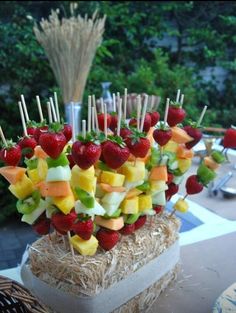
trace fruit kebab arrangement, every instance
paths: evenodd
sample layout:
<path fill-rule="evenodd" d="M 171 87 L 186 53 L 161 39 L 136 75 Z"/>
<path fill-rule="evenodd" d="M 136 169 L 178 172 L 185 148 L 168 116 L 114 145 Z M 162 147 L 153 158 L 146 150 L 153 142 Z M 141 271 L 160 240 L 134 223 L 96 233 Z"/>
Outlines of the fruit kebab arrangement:
<path fill-rule="evenodd" d="M 23 137 L 16 143 L 6 139 L 0 127 L 0 133 L 3 145 L 0 154 L 0 158 L 5 164 L 0 170 L 0 174 L 10 183 L 9 190 L 17 199 L 16 208 L 22 216 L 21 220 L 29 224 L 40 235 L 48 235 L 54 229 L 59 236 L 68 236 L 71 251 L 74 255 L 74 250 L 83 255 L 95 255 L 98 245 L 106 251 L 113 248 L 123 236 L 131 235 L 145 224 L 148 216 L 162 215 L 166 204 L 177 191 L 191 164 L 194 155 L 193 148 L 201 139 L 201 122 L 206 111 L 205 107 L 198 121 L 182 127 L 186 114 L 183 105 L 184 96 L 178 91 L 175 102 L 167 99 L 164 118 L 161 122 L 159 112 L 147 112 L 148 97 L 146 94 L 142 103 L 141 95 L 137 97 L 137 113 L 128 123 L 126 119 L 127 89 L 123 98 L 113 96 L 113 113 L 109 114 L 105 103 L 101 102 L 101 113 L 97 113 L 95 96 L 88 98 L 88 119 L 82 121 L 82 133 L 76 137 L 73 125 L 61 124 L 56 93 L 47 104 L 48 114 L 48 124 L 44 118 L 39 97 L 36 98 L 40 117 L 40 123 L 30 121 L 24 98 L 18 103 L 23 127 Z M 176 211 L 185 212 L 189 209 L 185 198 L 189 195 L 198 193 L 215 178 L 217 168 L 226 159 L 220 151 L 213 151 L 211 155 L 206 157 L 199 166 L 196 175 L 191 175 L 186 182 L 186 195 L 178 199 L 173 206 L 174 210 L 168 218 Z M 70 112 L 74 120 L 73 105 Z M 225 143 L 230 142 L 227 136 Z"/>

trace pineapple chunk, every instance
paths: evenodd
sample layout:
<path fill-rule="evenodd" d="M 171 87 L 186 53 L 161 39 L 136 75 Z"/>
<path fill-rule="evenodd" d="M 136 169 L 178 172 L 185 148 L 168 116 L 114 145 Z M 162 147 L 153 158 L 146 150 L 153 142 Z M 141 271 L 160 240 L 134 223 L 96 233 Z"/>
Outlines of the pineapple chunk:
<path fill-rule="evenodd" d="M 142 180 L 145 178 L 145 166 L 144 162 L 140 161 L 136 161 L 136 163 L 134 166 L 131 162 L 127 162 L 122 166 L 121 171 L 121 173 L 126 176 L 126 181 L 131 182 Z"/>
<path fill-rule="evenodd" d="M 176 153 L 179 146 L 179 144 L 171 140 L 169 140 L 169 142 L 165 145 L 163 146 L 163 150 L 166 151 L 167 151 L 171 152 Z"/>
<path fill-rule="evenodd" d="M 74 165 L 72 169 L 72 178 L 74 175 L 75 180 L 77 176 L 78 177 L 81 173 L 86 175 L 89 176 L 93 176 L 95 175 L 95 171 L 94 166 L 92 166 L 86 170 L 82 170 L 78 165 Z"/>
<path fill-rule="evenodd" d="M 139 212 L 142 212 L 147 211 L 151 209 L 152 209 L 152 199 L 151 195 L 141 195 L 138 197 L 139 203 Z"/>
<path fill-rule="evenodd" d="M 189 206 L 188 204 L 184 199 L 180 198 L 179 198 L 175 204 L 174 207 L 174 209 L 180 212 L 184 213 L 188 211 Z"/>
<path fill-rule="evenodd" d="M 96 177 L 88 176 L 84 174 L 80 174 L 79 178 L 78 176 L 77 186 L 86 191 L 89 193 L 90 193 L 94 194 L 96 189 L 96 185 L 97 179 Z"/>
<path fill-rule="evenodd" d="M 151 180 L 150 183 L 151 189 L 151 193 L 154 194 L 159 192 L 164 191 L 168 189 L 168 187 L 165 181 L 161 180 L 155 181 L 157 180 Z"/>
<path fill-rule="evenodd" d="M 76 251 L 77 251 L 82 255 L 87 256 L 87 255 L 91 256 L 95 254 L 97 250 L 98 245 L 98 241 L 95 236 L 92 235 L 90 239 L 88 240 L 84 240 L 77 235 L 75 235 L 70 238 L 70 242 Z"/>
<path fill-rule="evenodd" d="M 93 166 L 86 170 L 84 170 L 80 169 L 76 164 L 72 169 L 71 174 L 71 185 L 72 187 L 76 187 L 78 186 L 82 189 L 87 191 L 88 192 L 95 192 L 96 186 L 96 180 L 94 176 L 95 173 L 94 168 Z M 82 187 L 84 186 L 85 188 Z M 84 183 L 83 181 L 84 179 Z"/>
<path fill-rule="evenodd" d="M 134 197 L 129 199 L 124 199 L 122 202 L 120 207 L 123 213 L 126 214 L 137 214 L 139 211 L 139 202 L 138 197 Z"/>
<path fill-rule="evenodd" d="M 71 194 L 65 197 L 53 197 L 52 202 L 54 204 L 66 215 L 70 213 L 71 209 L 74 207 L 75 203 L 75 201 L 73 193 L 71 193 Z"/>
<path fill-rule="evenodd" d="M 47 175 L 48 170 L 48 166 L 46 160 L 44 159 L 39 158 L 38 161 L 37 169 L 38 171 L 38 176 L 42 179 L 40 180 L 45 180 Z"/>
<path fill-rule="evenodd" d="M 33 169 L 29 170 L 28 168 L 27 173 L 30 179 L 33 183 L 35 185 L 41 181 L 42 181 L 41 177 L 39 177 L 38 171 L 37 169 Z"/>
<path fill-rule="evenodd" d="M 13 185 L 12 183 L 9 187 L 9 189 L 14 196 L 22 200 L 31 195 L 34 190 L 34 187 L 32 182 L 24 173 L 24 175 L 20 181 Z"/>
<path fill-rule="evenodd" d="M 178 159 L 178 163 L 179 169 L 181 172 L 181 173 L 185 173 L 190 167 L 192 163 L 191 159 Z"/>
<path fill-rule="evenodd" d="M 102 183 L 105 183 L 115 187 L 118 187 L 123 186 L 124 180 L 125 180 L 125 176 L 120 174 L 115 173 L 106 171 L 103 171 L 100 178 Z"/>

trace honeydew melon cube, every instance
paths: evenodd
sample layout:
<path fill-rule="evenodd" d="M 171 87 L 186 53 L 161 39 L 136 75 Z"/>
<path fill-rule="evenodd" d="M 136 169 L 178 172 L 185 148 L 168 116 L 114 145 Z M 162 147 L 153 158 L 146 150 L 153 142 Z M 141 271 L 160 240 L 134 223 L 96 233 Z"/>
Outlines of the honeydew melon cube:
<path fill-rule="evenodd" d="M 141 185 L 144 183 L 144 180 L 138 180 L 140 181 L 132 182 L 125 182 L 124 187 L 126 187 L 127 190 L 129 190 Z"/>
<path fill-rule="evenodd" d="M 104 197 L 101 200 L 102 203 L 113 204 L 117 204 L 119 205 L 124 198 L 126 194 L 126 192 L 112 192 L 110 193 L 106 193 Z"/>
<path fill-rule="evenodd" d="M 106 210 L 106 214 L 109 216 L 112 216 L 118 209 L 120 205 L 120 203 L 114 204 L 102 203 L 103 208 Z"/>
<path fill-rule="evenodd" d="M 12 183 L 9 187 L 9 189 L 14 196 L 21 200 L 22 200 L 31 195 L 34 190 L 34 187 L 32 181 L 24 174 L 21 180 L 20 180 L 15 184 L 13 185 Z"/>
<path fill-rule="evenodd" d="M 166 200 L 165 191 L 161 192 L 160 192 L 156 194 L 152 197 L 152 200 L 153 204 L 158 205 L 165 206 L 166 204 Z"/>
<path fill-rule="evenodd" d="M 29 224 L 30 225 L 32 225 L 46 209 L 47 205 L 47 202 L 44 200 L 40 199 L 39 205 L 32 213 L 28 214 L 24 214 L 21 219 L 22 222 L 25 222 Z"/>
<path fill-rule="evenodd" d="M 163 155 L 160 160 L 159 165 L 167 165 L 169 159 L 168 155 Z"/>
<path fill-rule="evenodd" d="M 51 219 L 52 215 L 55 213 L 59 211 L 55 206 L 51 205 L 49 206 L 47 206 L 46 211 L 46 216 L 47 218 Z"/>
<path fill-rule="evenodd" d="M 102 216 L 106 214 L 106 212 L 102 205 L 101 205 L 96 201 L 95 200 L 94 208 L 89 208 L 91 209 L 86 208 L 80 201 L 81 200 L 79 200 L 75 202 L 75 209 L 76 213 L 80 214 L 81 213 L 86 214 L 90 216 L 98 215 Z"/>
<path fill-rule="evenodd" d="M 161 180 L 155 181 L 157 180 L 151 180 L 150 183 L 151 189 L 151 193 L 154 194 L 158 193 L 162 191 L 164 191 L 168 189 L 168 186 L 165 181 Z"/>
<path fill-rule="evenodd" d="M 173 181 L 173 183 L 177 184 L 175 185 L 180 185 L 182 182 L 184 178 L 183 174 L 182 176 L 174 176 Z"/>
<path fill-rule="evenodd" d="M 71 177 L 71 171 L 69 165 L 65 166 L 63 166 L 53 167 L 49 168 L 47 173 L 46 182 L 59 181 L 70 181 Z"/>
<path fill-rule="evenodd" d="M 138 197 L 139 203 L 139 212 L 147 211 L 151 209 L 152 209 L 152 199 L 151 195 L 141 195 Z"/>
<path fill-rule="evenodd" d="M 123 213 L 126 214 L 135 214 L 139 212 L 139 201 L 138 197 L 134 197 L 129 199 L 124 199 L 121 204 L 120 207 Z"/>
<path fill-rule="evenodd" d="M 98 241 L 95 236 L 92 235 L 89 240 L 85 240 L 78 236 L 79 235 L 75 235 L 70 238 L 70 242 L 76 251 L 80 253 L 81 255 L 86 256 L 91 256 L 95 254 L 97 250 L 98 246 Z"/>
<path fill-rule="evenodd" d="M 147 215 L 151 216 L 156 215 L 156 211 L 152 209 L 149 209 L 149 210 L 141 212 L 140 213 L 141 216 L 146 215 Z"/>
<path fill-rule="evenodd" d="M 168 163 L 168 167 L 170 170 L 174 170 L 178 169 L 178 167 L 179 165 L 177 160 L 176 160 L 172 162 L 170 162 Z"/>

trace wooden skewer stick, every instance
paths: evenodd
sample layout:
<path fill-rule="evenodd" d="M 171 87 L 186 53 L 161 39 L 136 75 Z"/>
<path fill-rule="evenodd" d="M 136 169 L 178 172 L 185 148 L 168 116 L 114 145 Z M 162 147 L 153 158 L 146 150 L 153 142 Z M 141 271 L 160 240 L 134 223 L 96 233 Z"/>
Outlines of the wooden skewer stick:
<path fill-rule="evenodd" d="M 56 111 L 57 119 L 58 122 L 60 122 L 60 115 L 58 101 L 57 94 L 58 93 L 54 92 L 54 98 Z"/>
<path fill-rule="evenodd" d="M 181 91 L 179 88 L 177 91 L 176 102 L 179 102 L 179 99 Z"/>
<path fill-rule="evenodd" d="M 93 105 L 92 110 L 92 130 L 95 131 L 95 109 Z"/>
<path fill-rule="evenodd" d="M 0 136 L 5 146 L 7 146 L 7 142 L 5 137 L 1 126 L 0 127 Z"/>
<path fill-rule="evenodd" d="M 82 135 L 85 140 L 86 137 L 86 120 L 82 120 Z"/>
<path fill-rule="evenodd" d="M 87 119 L 88 125 L 88 132 L 91 132 L 91 103 L 92 99 L 90 95 L 88 98 L 88 115 Z"/>
<path fill-rule="evenodd" d="M 164 121 L 164 128 L 166 126 L 168 114 L 169 108 L 170 99 L 168 98 L 167 97 L 165 110 Z"/>
<path fill-rule="evenodd" d="M 99 129 L 98 121 L 97 112 L 96 102 L 95 95 L 93 95 L 92 98 L 93 105 L 94 107 L 95 119 L 96 131 L 99 133 L 100 132 Z"/>
<path fill-rule="evenodd" d="M 113 95 L 113 112 L 114 112 L 118 111 L 116 109 L 116 97 L 114 92 Z"/>
<path fill-rule="evenodd" d="M 181 94 L 181 98 L 180 100 L 181 108 L 183 106 L 184 98 L 184 94 Z"/>
<path fill-rule="evenodd" d="M 154 106 L 155 101 L 155 97 L 156 96 L 152 95 L 151 98 L 150 111 L 152 111 Z"/>
<path fill-rule="evenodd" d="M 54 104 L 53 99 L 52 97 L 48 98 L 50 99 L 50 101 L 53 117 L 54 121 L 57 122 L 57 120 L 58 122 L 57 117 Z"/>
<path fill-rule="evenodd" d="M 144 121 L 146 113 L 148 100 L 148 96 L 149 95 L 145 94 L 144 104 L 142 112 L 142 116 L 141 121 L 140 129 L 141 133 L 143 131 Z"/>
<path fill-rule="evenodd" d="M 25 116 L 26 120 L 27 123 L 29 121 L 29 117 L 27 107 L 25 101 L 24 95 L 22 93 L 21 96 L 21 100 Z"/>
<path fill-rule="evenodd" d="M 203 110 L 202 111 L 199 119 L 197 123 L 197 127 L 200 125 L 206 112 L 207 108 L 207 106 L 204 106 Z"/>
<path fill-rule="evenodd" d="M 67 234 L 70 247 L 70 249 L 73 259 L 74 257 L 74 251 L 73 244 L 72 246 L 70 239 L 71 239 L 71 235 L 69 230 L 67 233 Z"/>
<path fill-rule="evenodd" d="M 141 97 L 139 94 L 137 98 L 136 97 L 137 105 L 137 130 L 141 129 L 140 128 L 140 121 L 141 107 Z"/>
<path fill-rule="evenodd" d="M 40 99 L 38 95 L 37 94 L 36 98 L 38 109 L 40 118 L 40 122 L 43 122 L 44 119 L 41 105 Z"/>
<path fill-rule="evenodd" d="M 121 93 L 117 92 L 117 107 L 119 107 L 120 99 L 120 94 Z"/>
<path fill-rule="evenodd" d="M 124 109 L 123 116 L 124 120 L 126 120 L 127 106 L 127 88 L 125 88 L 124 93 Z"/>
<path fill-rule="evenodd" d="M 175 208 L 168 217 L 170 218 L 175 214 L 176 210 Z"/>
<path fill-rule="evenodd" d="M 24 115 L 22 107 L 22 104 L 20 100 L 18 103 L 18 104 L 20 112 L 21 120 L 23 128 L 24 136 L 28 136 L 26 124 Z"/>
<path fill-rule="evenodd" d="M 120 136 L 121 120 L 122 118 L 122 100 L 121 98 L 118 104 L 118 116 L 117 131 L 117 136 Z"/>
<path fill-rule="evenodd" d="M 52 122 L 52 117 L 51 106 L 50 102 L 47 102 L 48 119 L 50 125 Z"/>
<path fill-rule="evenodd" d="M 70 110 L 71 118 L 72 126 L 71 124 L 72 128 L 72 142 L 75 142 L 76 138 L 75 129 L 75 118 L 74 109 L 74 105 L 72 101 L 70 104 Z"/>
<path fill-rule="evenodd" d="M 105 114 L 104 113 L 104 103 L 103 98 L 100 98 L 101 108 L 101 113 Z"/>
<path fill-rule="evenodd" d="M 103 104 L 104 110 L 104 128 L 105 138 L 107 138 L 107 107 L 106 103 Z"/>

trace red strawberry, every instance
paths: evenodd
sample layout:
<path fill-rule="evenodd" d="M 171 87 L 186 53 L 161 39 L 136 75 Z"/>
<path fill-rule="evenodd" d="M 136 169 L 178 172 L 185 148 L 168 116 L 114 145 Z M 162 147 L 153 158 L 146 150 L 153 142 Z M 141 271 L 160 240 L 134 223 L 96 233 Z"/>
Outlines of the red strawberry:
<path fill-rule="evenodd" d="M 119 232 L 102 228 L 100 228 L 96 235 L 97 240 L 98 238 L 99 244 L 104 250 L 110 250 L 118 243 L 119 239 Z"/>
<path fill-rule="evenodd" d="M 157 215 L 158 214 L 162 212 L 163 210 L 163 206 L 157 205 L 153 207 L 153 211 L 154 209 Z"/>
<path fill-rule="evenodd" d="M 47 235 L 50 231 L 50 223 L 51 225 L 50 219 L 48 219 L 45 217 L 41 218 L 39 218 L 32 226 L 32 227 L 37 234 L 42 235 Z"/>
<path fill-rule="evenodd" d="M 144 226 L 145 222 L 146 224 L 147 216 L 145 215 L 140 217 L 139 217 L 137 221 L 134 223 L 135 227 L 135 231 L 139 229 Z"/>
<path fill-rule="evenodd" d="M 137 132 L 139 131 L 134 130 L 132 135 L 129 136 L 125 141 L 130 151 L 135 157 L 139 157 L 142 158 L 146 156 L 150 148 L 150 143 L 149 139 L 143 136 L 142 133 Z"/>
<path fill-rule="evenodd" d="M 168 190 L 165 191 L 167 201 L 169 201 L 173 195 L 177 193 L 179 189 L 179 186 L 173 183 L 170 183 L 168 186 Z"/>
<path fill-rule="evenodd" d="M 232 127 L 232 128 L 226 130 L 223 141 L 223 144 L 224 148 L 236 148 L 236 129 Z"/>
<path fill-rule="evenodd" d="M 48 129 L 48 126 L 40 126 L 36 128 L 33 135 L 37 143 L 39 143 L 39 139 L 41 135 L 41 134 L 45 133 Z"/>
<path fill-rule="evenodd" d="M 161 146 L 163 146 L 168 143 L 168 142 L 171 138 L 172 137 L 172 133 L 171 129 L 156 129 L 155 131 L 154 129 L 153 136 L 154 140 Z"/>
<path fill-rule="evenodd" d="M 47 132 L 40 135 L 39 139 L 39 143 L 44 151 L 52 158 L 55 159 L 60 155 L 64 148 L 66 144 L 67 143 L 66 138 L 62 132 L 60 131 L 61 129 L 61 125 L 55 122 Z"/>
<path fill-rule="evenodd" d="M 75 164 L 72 154 L 68 154 L 67 157 L 67 158 L 69 161 L 69 165 L 71 169 L 72 169 Z"/>
<path fill-rule="evenodd" d="M 121 128 L 120 131 L 120 136 L 124 139 L 126 139 L 130 134 L 131 136 L 132 132 L 130 129 L 126 128 Z"/>
<path fill-rule="evenodd" d="M 173 179 L 174 179 L 174 175 L 173 174 L 168 172 L 168 179 L 167 184 L 170 185 L 168 184 L 172 183 Z"/>
<path fill-rule="evenodd" d="M 52 224 L 58 232 L 64 234 L 71 230 L 72 228 L 72 226 L 77 217 L 77 215 L 74 210 L 72 212 L 66 215 L 65 215 L 62 213 L 57 213 L 53 214 L 51 218 Z"/>
<path fill-rule="evenodd" d="M 29 136 L 25 136 L 27 137 L 23 137 L 18 143 L 22 150 L 22 154 L 24 154 L 28 159 L 32 157 L 34 154 L 34 149 L 37 145 L 37 143 L 36 141 L 33 137 Z"/>
<path fill-rule="evenodd" d="M 185 144 L 185 145 L 187 149 L 191 149 L 194 146 L 200 141 L 202 137 L 202 132 L 198 129 L 200 128 L 193 127 L 189 125 L 183 128 L 187 133 L 187 134 L 193 138 L 194 138 L 193 140 Z"/>
<path fill-rule="evenodd" d="M 128 235 L 132 234 L 135 230 L 135 224 L 125 224 L 123 228 L 118 231 L 123 235 Z"/>
<path fill-rule="evenodd" d="M 71 140 L 72 136 L 72 126 L 68 124 L 64 124 L 64 127 L 62 131 L 64 135 L 66 138 L 67 142 L 69 142 Z"/>
<path fill-rule="evenodd" d="M 151 117 L 149 113 L 146 113 L 144 120 L 143 130 L 144 132 L 148 132 L 149 131 L 151 127 L 151 123 L 152 121 Z M 137 120 L 136 118 L 132 118 L 129 123 L 129 127 L 130 126 L 136 127 L 137 125 Z M 141 119 L 140 122 L 141 124 Z"/>
<path fill-rule="evenodd" d="M 21 149 L 19 145 L 14 143 L 11 141 L 7 141 L 7 146 L 1 149 L 0 153 L 0 157 L 3 162 L 7 165 L 10 166 L 17 166 L 21 159 L 22 153 L 21 154 Z"/>
<path fill-rule="evenodd" d="M 135 118 L 131 118 L 131 120 L 129 122 L 129 126 L 136 127 L 137 127 L 137 119 Z"/>
<path fill-rule="evenodd" d="M 73 143 L 72 148 L 72 155 L 75 162 L 79 167 L 83 169 L 87 169 L 97 162 L 99 160 L 101 153 L 101 145 L 93 143 L 92 141 L 85 142 L 79 141 L 77 141 Z"/>
<path fill-rule="evenodd" d="M 186 113 L 184 109 L 178 106 L 170 106 L 168 112 L 168 114 L 167 121 L 170 127 L 172 127 L 182 122 L 184 119 L 186 115 Z"/>
<path fill-rule="evenodd" d="M 102 155 L 105 162 L 108 166 L 109 167 L 113 169 L 116 169 L 120 167 L 128 160 L 130 153 L 129 149 L 127 148 L 122 140 L 122 138 L 117 136 L 113 136 L 115 137 L 109 137 L 109 139 L 105 142 L 104 143 L 102 147 Z"/>
<path fill-rule="evenodd" d="M 27 127 L 27 134 L 30 136 L 34 136 L 35 130 L 36 132 L 36 127 Z"/>
<path fill-rule="evenodd" d="M 151 118 L 151 127 L 155 126 L 158 122 L 160 120 L 160 116 L 159 112 L 155 111 L 156 112 L 151 112 L 149 113 Z"/>
<path fill-rule="evenodd" d="M 72 231 L 83 239 L 85 240 L 89 240 L 90 239 L 93 232 L 94 227 L 93 222 L 91 219 L 89 219 L 85 221 L 79 221 L 72 225 Z"/>
<path fill-rule="evenodd" d="M 103 131 L 104 131 L 104 120 L 105 116 L 104 113 L 99 113 L 98 116 L 98 121 L 99 129 Z M 111 115 L 109 114 L 107 114 L 107 128 L 109 128 L 111 123 Z"/>
<path fill-rule="evenodd" d="M 185 185 L 187 193 L 188 194 L 195 194 L 200 193 L 203 189 L 204 186 L 198 181 L 198 176 L 196 175 L 192 175 L 190 176 L 189 176 L 187 180 Z"/>
<path fill-rule="evenodd" d="M 109 128 L 110 128 L 114 133 L 117 127 L 118 122 L 118 118 L 117 114 L 112 114 L 111 116 L 111 120 Z"/>

